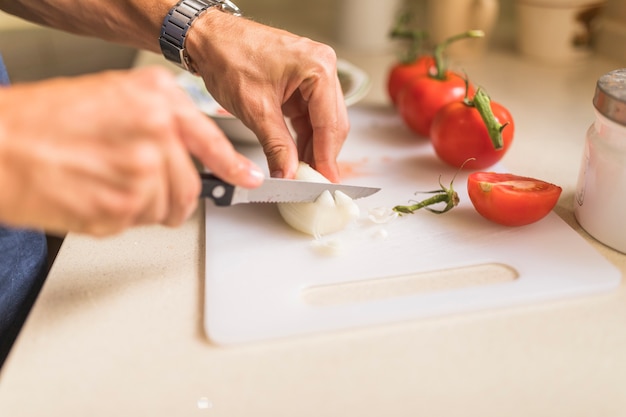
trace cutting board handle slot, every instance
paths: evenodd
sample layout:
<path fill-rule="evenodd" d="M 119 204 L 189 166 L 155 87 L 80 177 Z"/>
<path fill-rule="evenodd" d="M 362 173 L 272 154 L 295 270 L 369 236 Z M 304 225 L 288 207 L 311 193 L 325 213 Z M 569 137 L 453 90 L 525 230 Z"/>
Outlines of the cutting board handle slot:
<path fill-rule="evenodd" d="M 453 290 L 471 287 L 485 286 L 510 282 L 514 281 L 519 278 L 519 273 L 511 266 L 499 263 L 490 263 L 433 271 L 347 282 L 336 284 L 310 286 L 302 290 L 301 297 L 305 304 L 313 306 L 332 306 L 336 305 L 368 302 L 396 297 L 414 295 L 432 292 Z"/>

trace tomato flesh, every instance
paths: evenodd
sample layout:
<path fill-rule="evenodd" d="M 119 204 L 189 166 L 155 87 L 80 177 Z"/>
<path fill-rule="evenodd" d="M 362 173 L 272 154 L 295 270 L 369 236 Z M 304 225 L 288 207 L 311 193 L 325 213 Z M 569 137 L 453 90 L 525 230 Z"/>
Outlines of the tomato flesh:
<path fill-rule="evenodd" d="M 540 180 L 507 173 L 483 172 L 475 172 L 468 175 L 467 190 L 471 201 L 477 212 L 490 221 L 507 226 L 521 226 L 533 223 L 545 217 L 555 207 L 562 191 L 562 187 Z"/>

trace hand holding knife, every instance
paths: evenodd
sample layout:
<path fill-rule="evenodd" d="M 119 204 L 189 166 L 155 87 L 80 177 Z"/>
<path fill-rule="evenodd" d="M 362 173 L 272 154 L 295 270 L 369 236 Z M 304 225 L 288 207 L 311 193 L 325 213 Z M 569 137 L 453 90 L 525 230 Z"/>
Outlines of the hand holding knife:
<path fill-rule="evenodd" d="M 380 188 L 367 187 L 329 183 L 311 182 L 307 181 L 272 178 L 266 178 L 261 186 L 253 189 L 248 189 L 230 184 L 209 173 L 202 172 L 200 175 L 202 183 L 202 189 L 200 197 L 212 199 L 217 206 L 227 206 L 245 203 L 254 203 L 313 202 L 325 191 L 341 191 L 351 198 L 356 199 L 368 196 L 378 192 Z"/>

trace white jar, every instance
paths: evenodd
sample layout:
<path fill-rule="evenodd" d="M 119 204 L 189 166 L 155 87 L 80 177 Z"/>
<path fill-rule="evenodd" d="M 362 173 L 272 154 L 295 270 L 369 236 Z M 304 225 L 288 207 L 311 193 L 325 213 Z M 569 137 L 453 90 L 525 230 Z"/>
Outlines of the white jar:
<path fill-rule="evenodd" d="M 626 68 L 609 72 L 601 77 L 597 83 L 593 104 L 595 108 L 596 118 L 587 133 L 585 148 L 577 186 L 574 211 L 577 221 L 588 233 L 601 242 L 621 252 L 626 253 Z"/>

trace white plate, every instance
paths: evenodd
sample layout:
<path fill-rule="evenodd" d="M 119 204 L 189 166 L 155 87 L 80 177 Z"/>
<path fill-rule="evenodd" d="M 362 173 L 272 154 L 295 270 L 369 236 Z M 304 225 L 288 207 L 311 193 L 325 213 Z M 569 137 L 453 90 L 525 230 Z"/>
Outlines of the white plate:
<path fill-rule="evenodd" d="M 178 82 L 202 112 L 210 116 L 233 142 L 248 143 L 259 143 L 253 132 L 245 126 L 242 122 L 227 111 L 217 102 L 207 90 L 202 79 L 187 72 L 181 72 L 177 77 Z M 358 102 L 368 93 L 370 86 L 370 77 L 363 70 L 344 60 L 338 60 L 337 64 L 338 74 L 343 89 L 346 106 L 350 106 Z"/>

